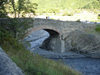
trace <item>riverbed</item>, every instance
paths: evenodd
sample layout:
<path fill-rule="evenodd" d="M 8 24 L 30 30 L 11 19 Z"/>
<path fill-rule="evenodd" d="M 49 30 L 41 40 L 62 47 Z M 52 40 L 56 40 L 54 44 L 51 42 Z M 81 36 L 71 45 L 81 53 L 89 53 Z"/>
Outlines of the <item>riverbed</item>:
<path fill-rule="evenodd" d="M 44 57 L 50 59 L 59 61 L 58 60 L 60 59 L 63 64 L 67 65 L 72 68 L 80 72 L 82 72 L 83 75 L 100 75 L 100 59 L 88 58 L 86 56 L 72 52 L 62 53 L 56 53 L 49 51 L 48 51 L 44 49 L 39 48 L 40 45 L 41 47 L 41 45 L 45 39 L 49 37 L 49 36 L 48 32 L 47 32 L 43 30 L 38 30 L 40 31 L 33 32 L 28 36 L 24 39 L 24 43 L 26 41 L 30 43 L 30 45 L 25 44 L 26 47 L 27 45 L 27 47 L 30 51 L 40 55 Z"/>

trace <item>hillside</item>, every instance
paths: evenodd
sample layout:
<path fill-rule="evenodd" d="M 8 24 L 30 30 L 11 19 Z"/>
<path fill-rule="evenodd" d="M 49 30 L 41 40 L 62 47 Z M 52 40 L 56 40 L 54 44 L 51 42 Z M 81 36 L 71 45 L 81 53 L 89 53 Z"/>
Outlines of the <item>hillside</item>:
<path fill-rule="evenodd" d="M 100 9 L 100 5 L 99 7 L 100 3 L 99 0 L 42 0 L 44 1 L 40 0 L 33 0 L 35 1 L 31 0 L 33 2 L 38 4 L 37 12 L 59 12 L 60 10 L 69 9 L 82 9 L 83 8 L 88 9 L 86 8 L 92 9 L 90 8 L 95 9 L 93 8 L 97 9 Z"/>

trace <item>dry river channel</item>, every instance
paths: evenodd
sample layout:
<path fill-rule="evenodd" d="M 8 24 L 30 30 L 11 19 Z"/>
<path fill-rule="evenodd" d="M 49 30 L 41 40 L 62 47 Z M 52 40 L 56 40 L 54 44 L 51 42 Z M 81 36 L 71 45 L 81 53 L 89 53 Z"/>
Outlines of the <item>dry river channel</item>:
<path fill-rule="evenodd" d="M 30 43 L 30 46 L 26 44 L 24 45 L 27 46 L 28 49 L 33 52 L 40 55 L 45 57 L 46 58 L 51 59 L 57 61 L 61 60 L 60 61 L 60 62 L 65 64 L 66 65 L 67 65 L 72 68 L 80 72 L 84 75 L 100 75 L 100 59 L 88 58 L 83 55 L 72 52 L 64 53 L 56 53 L 49 51 L 39 48 L 39 47 L 43 42 L 45 39 L 49 37 L 49 35 L 46 31 L 42 30 L 38 30 L 40 31 L 33 32 L 22 41 L 26 42 L 26 41 Z"/>

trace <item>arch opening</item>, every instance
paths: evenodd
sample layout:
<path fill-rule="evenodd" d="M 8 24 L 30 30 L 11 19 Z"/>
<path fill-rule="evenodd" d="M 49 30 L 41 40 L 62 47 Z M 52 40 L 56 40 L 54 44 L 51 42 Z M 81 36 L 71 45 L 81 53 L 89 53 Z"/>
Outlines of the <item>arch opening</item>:
<path fill-rule="evenodd" d="M 38 48 L 41 48 L 41 49 L 47 50 L 47 51 L 55 51 L 55 52 L 58 52 L 58 51 L 55 50 L 60 50 L 60 46 L 61 46 L 60 38 L 59 37 L 60 37 L 60 33 L 58 31 L 52 29 L 51 28 L 49 29 L 49 28 L 41 28 L 41 29 L 39 28 L 39 29 L 33 30 L 31 31 L 31 34 L 27 37 L 28 39 L 27 41 L 29 41 L 30 44 L 30 49 L 33 49 L 38 47 Z M 59 52 L 60 52 L 60 51 Z"/>
<path fill-rule="evenodd" d="M 51 29 L 43 29 L 49 33 L 49 37 L 43 41 L 42 46 L 41 44 L 40 48 L 45 49 L 49 51 L 58 52 L 60 52 L 61 48 L 60 50 L 61 46 L 60 35 L 59 37 L 60 34 L 56 31 Z"/>
<path fill-rule="evenodd" d="M 46 31 L 50 34 L 50 37 L 54 36 L 52 37 L 56 36 L 59 36 L 59 32 L 56 31 L 51 29 L 42 29 Z"/>

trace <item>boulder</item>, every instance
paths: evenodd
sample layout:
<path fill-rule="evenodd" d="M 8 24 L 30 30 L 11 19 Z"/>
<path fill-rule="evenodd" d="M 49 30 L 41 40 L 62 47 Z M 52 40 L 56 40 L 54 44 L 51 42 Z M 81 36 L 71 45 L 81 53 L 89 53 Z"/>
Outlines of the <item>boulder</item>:
<path fill-rule="evenodd" d="M 4 51 L 0 48 L 0 75 L 24 75 L 21 69 L 10 59 Z"/>
<path fill-rule="evenodd" d="M 57 52 L 61 52 L 61 41 L 59 37 L 60 36 L 51 36 L 48 38 L 43 42 L 41 47 L 39 48 L 45 49 L 49 51 Z"/>

